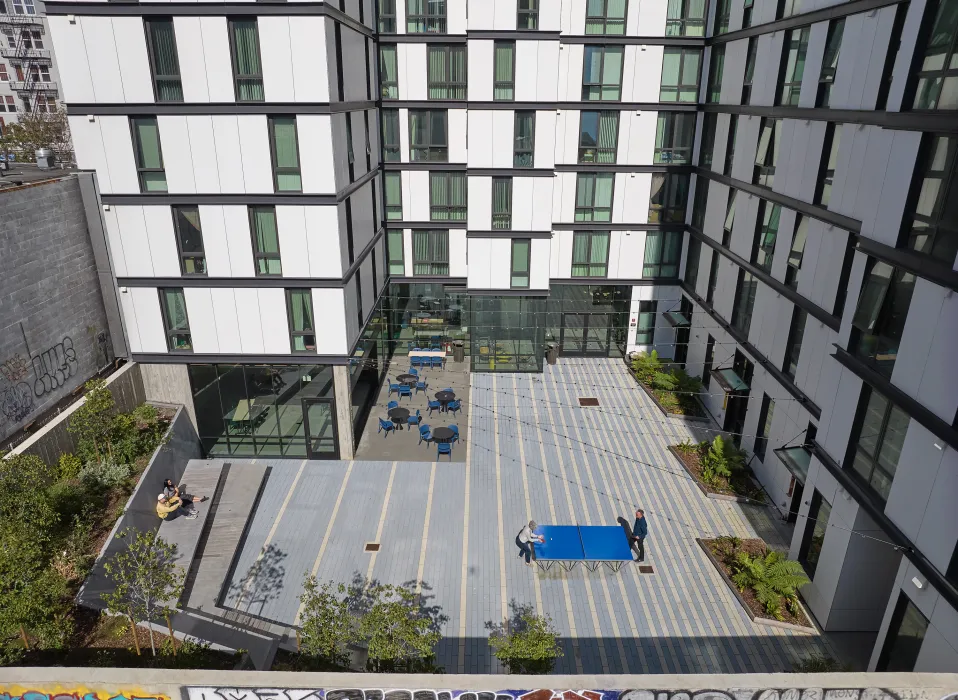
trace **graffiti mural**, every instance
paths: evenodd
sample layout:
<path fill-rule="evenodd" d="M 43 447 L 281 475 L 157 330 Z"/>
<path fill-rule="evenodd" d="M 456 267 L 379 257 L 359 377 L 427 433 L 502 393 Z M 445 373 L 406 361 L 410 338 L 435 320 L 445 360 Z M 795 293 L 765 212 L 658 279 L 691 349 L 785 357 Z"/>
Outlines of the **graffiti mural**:
<path fill-rule="evenodd" d="M 39 397 L 64 385 L 67 380 L 77 372 L 78 366 L 77 358 L 72 338 L 66 335 L 62 341 L 42 352 L 32 358 L 32 366 L 35 377 L 34 388 L 35 395 Z"/>
<path fill-rule="evenodd" d="M 29 372 L 29 363 L 18 353 L 0 365 L 0 373 L 8 382 L 15 383 L 25 378 Z"/>
<path fill-rule="evenodd" d="M 115 693 L 110 693 L 82 688 L 28 689 L 15 687 L 11 689 L 0 687 L 0 700 L 170 700 L 166 696 L 135 690 L 125 690 Z"/>
<path fill-rule="evenodd" d="M 0 421 L 9 420 L 15 423 L 20 421 L 29 414 L 33 406 L 33 396 L 29 385 L 25 382 L 20 382 L 15 385 L 0 386 L 0 413 L 3 417 Z"/>

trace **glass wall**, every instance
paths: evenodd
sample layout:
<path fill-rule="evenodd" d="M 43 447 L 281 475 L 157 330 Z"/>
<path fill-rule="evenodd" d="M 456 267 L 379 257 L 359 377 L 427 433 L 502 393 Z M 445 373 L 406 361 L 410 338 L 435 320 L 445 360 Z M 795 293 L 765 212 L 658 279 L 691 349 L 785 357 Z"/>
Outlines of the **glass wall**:
<path fill-rule="evenodd" d="M 624 356 L 627 344 L 628 320 L 632 288 L 626 285 L 553 285 L 546 302 L 547 320 L 545 341 L 558 347 L 560 355 Z"/>
<path fill-rule="evenodd" d="M 521 296 L 484 296 L 473 295 L 469 297 L 469 309 L 472 370 L 482 372 L 541 372 L 544 356 L 545 328 L 545 297 Z"/>

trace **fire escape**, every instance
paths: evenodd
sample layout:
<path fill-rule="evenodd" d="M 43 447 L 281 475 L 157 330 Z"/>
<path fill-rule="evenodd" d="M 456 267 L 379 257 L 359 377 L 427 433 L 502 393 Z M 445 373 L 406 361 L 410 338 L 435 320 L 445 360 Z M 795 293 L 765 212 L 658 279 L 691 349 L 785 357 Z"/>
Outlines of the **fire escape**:
<path fill-rule="evenodd" d="M 0 41 L 0 57 L 8 59 L 11 66 L 10 87 L 20 98 L 22 111 L 28 113 L 53 111 L 53 107 L 48 107 L 48 96 L 57 97 L 57 84 L 51 80 L 52 65 L 50 48 L 40 48 L 45 29 L 42 17 L 28 14 L 0 14 Z"/>

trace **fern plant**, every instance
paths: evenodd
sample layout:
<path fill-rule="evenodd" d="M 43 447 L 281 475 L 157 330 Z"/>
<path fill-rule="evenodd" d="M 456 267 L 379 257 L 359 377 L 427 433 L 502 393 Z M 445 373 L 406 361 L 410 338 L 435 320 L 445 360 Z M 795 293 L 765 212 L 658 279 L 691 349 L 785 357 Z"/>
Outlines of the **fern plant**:
<path fill-rule="evenodd" d="M 653 377 L 652 384 L 654 388 L 665 391 L 673 391 L 678 387 L 678 382 L 673 373 L 656 372 Z"/>
<path fill-rule="evenodd" d="M 731 476 L 732 472 L 728 461 L 726 457 L 725 441 L 720 435 L 716 435 L 702 460 L 702 475 L 703 481 L 710 484 L 714 484 L 721 478 L 727 478 Z"/>
<path fill-rule="evenodd" d="M 650 353 L 642 353 L 633 356 L 632 363 L 632 369 L 638 379 L 646 384 L 652 384 L 656 374 L 662 372 L 662 363 L 659 358 L 657 351 L 654 350 Z"/>
<path fill-rule="evenodd" d="M 741 592 L 747 588 L 754 592 L 757 600 L 763 605 L 767 614 L 778 620 L 783 620 L 782 605 L 783 601 L 792 614 L 796 614 L 798 610 L 797 592 L 800 587 L 810 582 L 799 562 L 787 559 L 781 552 L 771 551 L 762 556 L 753 557 L 746 552 L 740 552 L 732 565 L 732 580 Z"/>

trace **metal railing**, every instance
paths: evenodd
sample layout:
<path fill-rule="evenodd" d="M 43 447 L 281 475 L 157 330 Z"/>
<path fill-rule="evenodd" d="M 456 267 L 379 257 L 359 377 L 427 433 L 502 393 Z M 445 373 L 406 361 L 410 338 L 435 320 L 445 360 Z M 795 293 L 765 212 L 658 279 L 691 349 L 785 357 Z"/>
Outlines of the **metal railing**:
<path fill-rule="evenodd" d="M 26 25 L 43 26 L 43 17 L 35 15 L 4 14 L 0 13 L 0 26 L 5 24 L 14 25 Z"/>
<path fill-rule="evenodd" d="M 56 82 L 48 81 L 38 81 L 27 80 L 23 81 L 12 81 L 9 83 L 11 90 L 19 92 L 58 92 L 58 87 Z"/>
<path fill-rule="evenodd" d="M 50 60 L 50 51 L 45 49 L 29 49 L 17 47 L 0 47 L 0 56 L 7 58 L 33 59 Z"/>

